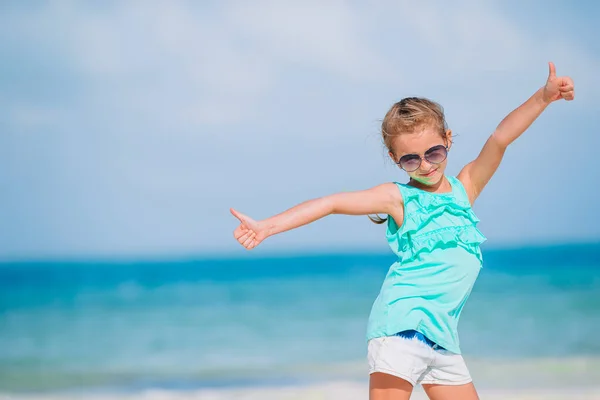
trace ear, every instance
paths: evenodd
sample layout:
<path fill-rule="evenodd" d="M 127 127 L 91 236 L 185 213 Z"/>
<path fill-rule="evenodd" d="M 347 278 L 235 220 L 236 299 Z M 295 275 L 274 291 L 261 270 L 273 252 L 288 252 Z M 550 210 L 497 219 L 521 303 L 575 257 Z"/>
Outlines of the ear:
<path fill-rule="evenodd" d="M 450 129 L 448 129 L 445 134 L 446 136 L 447 145 L 448 149 L 450 149 L 452 145 L 452 130 Z"/>
<path fill-rule="evenodd" d="M 394 162 L 395 164 L 397 161 L 394 154 L 390 151 L 389 150 L 388 154 L 390 157 Z"/>

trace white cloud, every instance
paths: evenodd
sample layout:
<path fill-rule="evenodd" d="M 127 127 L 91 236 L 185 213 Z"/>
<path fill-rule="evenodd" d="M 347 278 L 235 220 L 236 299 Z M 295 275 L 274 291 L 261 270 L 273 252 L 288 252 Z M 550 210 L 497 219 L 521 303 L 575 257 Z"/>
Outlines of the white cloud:
<path fill-rule="evenodd" d="M 42 11 L 24 14 L 9 26 L 25 37 L 53 48 L 91 81 L 91 86 L 116 109 L 159 118 L 168 108 L 168 115 L 180 124 L 199 126 L 232 123 L 252 117 L 266 96 L 276 90 L 279 81 L 293 79 L 285 73 L 290 68 L 307 68 L 326 73 L 338 79 L 347 79 L 349 85 L 359 82 L 388 83 L 404 89 L 443 83 L 482 88 L 471 80 L 490 71 L 518 71 L 538 63 L 551 53 L 580 67 L 583 80 L 594 80 L 597 63 L 565 41 L 540 42 L 534 33 L 516 25 L 491 3 L 471 2 L 454 3 L 390 2 L 367 6 L 353 5 L 342 1 L 320 2 L 286 2 L 263 0 L 254 2 L 226 2 L 211 6 L 182 1 L 158 2 L 117 2 L 97 7 L 69 1 L 48 4 Z"/>
<path fill-rule="evenodd" d="M 50 3 L 43 11 L 19 16 L 26 22 L 16 29 L 20 34 L 52 48 L 59 47 L 67 62 L 89 80 L 90 90 L 95 90 L 116 108 L 158 117 L 166 106 L 170 108 L 170 114 L 183 124 L 212 124 L 234 122 L 248 117 L 258 105 L 261 98 L 271 90 L 290 65 L 306 66 L 351 79 L 381 79 L 389 69 L 384 60 L 369 49 L 368 43 L 358 30 L 358 16 L 343 2 L 322 4 L 265 2 L 255 3 L 226 3 L 216 8 L 197 9 L 192 2 L 172 1 L 168 2 L 118 2 L 98 8 L 75 2 Z M 113 88 L 116 92 L 106 92 L 107 87 Z M 168 95 L 170 104 L 166 104 L 164 97 Z"/>

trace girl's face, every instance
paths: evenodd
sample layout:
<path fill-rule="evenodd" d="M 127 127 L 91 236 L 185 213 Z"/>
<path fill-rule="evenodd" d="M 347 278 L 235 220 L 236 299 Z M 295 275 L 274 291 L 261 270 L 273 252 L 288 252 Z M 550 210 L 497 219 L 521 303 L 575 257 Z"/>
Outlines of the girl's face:
<path fill-rule="evenodd" d="M 391 158 L 398 164 L 400 168 L 404 169 L 412 179 L 425 185 L 432 186 L 440 182 L 444 175 L 447 163 L 447 149 L 449 149 L 451 141 L 451 131 L 449 130 L 445 133 L 446 137 L 445 140 L 437 129 L 430 127 L 425 127 L 412 133 L 402 134 L 396 137 L 394 142 L 393 151 L 389 153 Z"/>

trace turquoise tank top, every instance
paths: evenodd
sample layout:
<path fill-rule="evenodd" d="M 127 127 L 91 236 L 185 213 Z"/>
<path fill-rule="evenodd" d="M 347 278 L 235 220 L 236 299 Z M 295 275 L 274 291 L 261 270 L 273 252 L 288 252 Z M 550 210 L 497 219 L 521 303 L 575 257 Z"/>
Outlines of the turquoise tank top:
<path fill-rule="evenodd" d="M 447 177 L 453 189 L 447 193 L 432 193 L 404 184 L 396 183 L 402 195 L 404 203 L 404 220 L 400 228 L 389 215 L 386 233 L 387 240 L 398 259 L 390 268 L 382 285 L 380 292 L 372 306 L 367 329 L 367 340 L 383 336 L 390 336 L 405 330 L 416 330 L 447 350 L 457 354 L 461 353 L 457 328 L 459 317 L 482 267 L 482 255 L 479 247 L 486 239 L 476 226 L 479 221 L 473 211 L 462 183 L 456 177 Z"/>

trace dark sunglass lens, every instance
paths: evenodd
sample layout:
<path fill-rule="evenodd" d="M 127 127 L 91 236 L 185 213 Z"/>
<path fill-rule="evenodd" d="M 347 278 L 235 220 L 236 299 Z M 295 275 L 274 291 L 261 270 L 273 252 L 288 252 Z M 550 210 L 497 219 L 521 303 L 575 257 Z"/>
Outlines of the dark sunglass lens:
<path fill-rule="evenodd" d="M 425 159 L 429 162 L 435 164 L 439 164 L 443 162 L 446 158 L 447 156 L 447 151 L 445 147 L 441 145 L 440 146 L 436 146 L 428 150 L 425 154 Z"/>
<path fill-rule="evenodd" d="M 407 155 L 402 157 L 401 158 L 399 162 L 399 163 L 402 169 L 403 169 L 408 172 L 410 172 L 414 171 L 419 168 L 421 161 L 420 157 L 417 155 Z"/>

